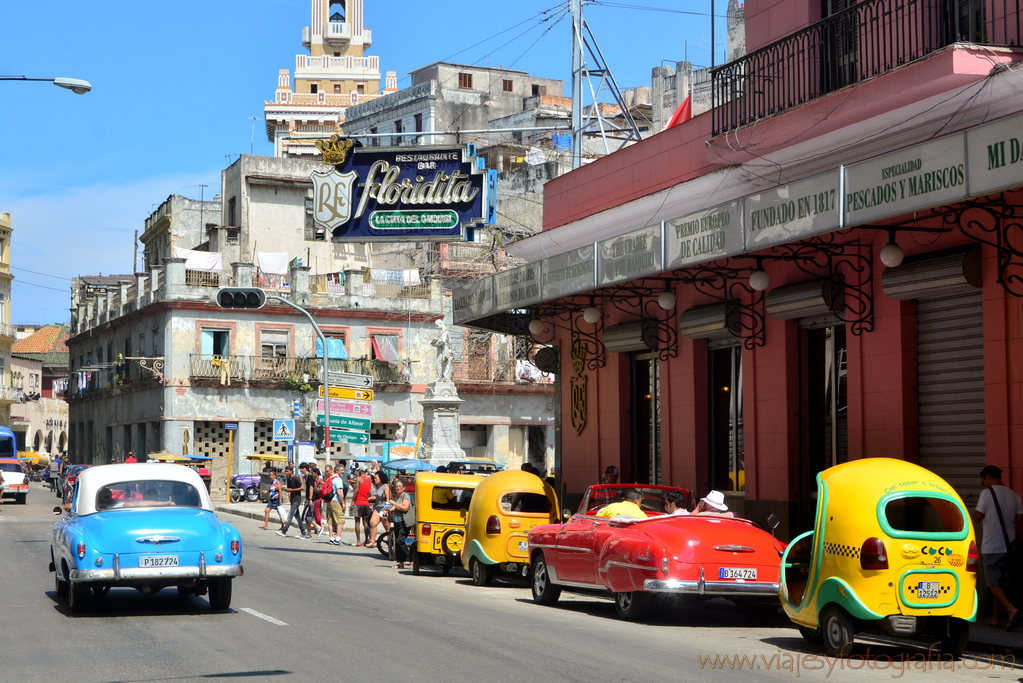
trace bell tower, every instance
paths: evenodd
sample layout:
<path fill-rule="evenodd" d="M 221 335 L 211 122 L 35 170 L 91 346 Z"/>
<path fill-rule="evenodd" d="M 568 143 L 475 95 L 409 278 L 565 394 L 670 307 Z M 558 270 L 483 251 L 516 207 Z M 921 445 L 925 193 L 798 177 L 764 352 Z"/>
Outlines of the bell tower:
<path fill-rule="evenodd" d="M 346 108 L 380 96 L 380 82 L 379 57 L 365 55 L 372 42 L 372 31 L 364 26 L 364 0 L 311 0 L 311 24 L 302 29 L 302 43 L 309 53 L 296 56 L 293 88 L 290 70 L 280 69 L 274 101 L 263 104 L 268 139 L 273 142 L 275 156 L 316 158 L 319 153 L 313 141 L 341 132 Z M 393 72 L 387 72 L 389 87 L 396 81 Z"/>

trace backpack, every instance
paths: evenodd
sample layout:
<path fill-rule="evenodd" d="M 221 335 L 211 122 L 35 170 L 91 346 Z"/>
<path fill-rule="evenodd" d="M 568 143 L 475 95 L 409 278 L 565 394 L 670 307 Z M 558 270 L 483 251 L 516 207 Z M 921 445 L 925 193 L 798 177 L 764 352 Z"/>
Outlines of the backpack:
<path fill-rule="evenodd" d="M 326 502 L 330 502 L 333 498 L 333 489 L 331 480 L 324 480 L 320 485 L 318 490 L 320 499 Z"/>

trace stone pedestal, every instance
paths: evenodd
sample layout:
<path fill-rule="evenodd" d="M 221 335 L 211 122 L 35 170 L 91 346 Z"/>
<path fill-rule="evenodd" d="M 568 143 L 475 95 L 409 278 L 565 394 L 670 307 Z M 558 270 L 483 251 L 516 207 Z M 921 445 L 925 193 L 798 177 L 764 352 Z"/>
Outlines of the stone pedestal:
<path fill-rule="evenodd" d="M 460 404 L 464 401 L 458 397 L 454 382 L 436 381 L 428 385 L 424 398 L 420 400 L 424 421 L 422 439 L 422 451 L 419 457 L 435 465 L 444 465 L 453 460 L 463 460 L 466 452 L 460 447 L 460 428 L 458 420 Z"/>

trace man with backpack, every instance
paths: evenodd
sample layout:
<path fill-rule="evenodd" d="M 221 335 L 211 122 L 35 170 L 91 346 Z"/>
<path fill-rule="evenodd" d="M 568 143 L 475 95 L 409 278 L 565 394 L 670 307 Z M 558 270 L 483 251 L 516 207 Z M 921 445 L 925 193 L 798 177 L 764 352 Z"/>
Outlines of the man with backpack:
<path fill-rule="evenodd" d="M 328 465 L 325 469 L 325 474 L 320 489 L 321 499 L 327 502 L 327 518 L 326 522 L 329 538 L 328 543 L 335 545 L 342 545 L 341 535 L 343 531 L 345 518 L 345 500 L 347 492 L 347 483 L 344 477 L 334 471 L 332 467 Z M 338 472 L 343 471 L 340 467 Z"/>

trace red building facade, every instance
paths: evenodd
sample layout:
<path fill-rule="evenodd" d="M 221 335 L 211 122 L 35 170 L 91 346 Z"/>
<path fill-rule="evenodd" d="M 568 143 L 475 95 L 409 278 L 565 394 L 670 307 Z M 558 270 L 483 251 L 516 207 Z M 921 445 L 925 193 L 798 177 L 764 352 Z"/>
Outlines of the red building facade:
<path fill-rule="evenodd" d="M 916 461 L 950 480 L 972 508 L 980 489 L 979 470 L 986 463 L 1007 469 L 1005 481 L 1018 491 L 1023 483 L 1023 121 L 1023 73 L 1018 0 L 1006 5 L 978 2 L 906 7 L 891 0 L 873 0 L 829 13 L 830 3 L 747 0 L 747 56 L 714 72 L 714 110 L 547 183 L 543 232 L 508 249 L 530 263 L 455 292 L 455 322 L 525 334 L 552 347 L 546 360 L 559 368 L 561 482 L 568 494 L 580 493 L 612 464 L 629 480 L 725 491 L 731 508 L 756 521 L 776 512 L 793 532 L 810 526 L 818 471 L 849 459 L 884 456 Z"/>

